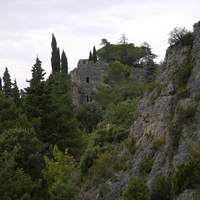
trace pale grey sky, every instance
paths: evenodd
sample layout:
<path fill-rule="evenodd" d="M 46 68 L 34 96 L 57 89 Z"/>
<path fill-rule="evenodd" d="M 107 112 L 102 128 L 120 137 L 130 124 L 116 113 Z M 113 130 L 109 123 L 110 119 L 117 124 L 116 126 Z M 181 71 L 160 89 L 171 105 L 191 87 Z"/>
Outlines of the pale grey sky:
<path fill-rule="evenodd" d="M 168 33 L 175 27 L 185 27 L 191 31 L 194 23 L 200 20 L 199 14 L 200 2 L 199 0 L 127 0 L 46 0 L 0 0 L 0 76 L 2 77 L 6 67 L 8 67 L 12 80 L 16 79 L 20 89 L 28 86 L 26 79 L 31 79 L 31 71 L 32 67 L 35 62 L 37 54 L 42 62 L 42 67 L 46 72 L 48 77 L 51 72 L 51 46 L 52 32 L 54 34 L 61 52 L 64 49 L 68 59 L 69 71 L 76 67 L 79 59 L 87 58 L 94 45 L 99 49 L 99 45 L 102 38 L 106 38 L 110 43 L 118 43 L 119 39 L 124 32 L 129 42 L 139 46 L 145 41 L 152 47 L 154 53 L 159 56 L 158 61 L 164 59 L 166 49 L 168 46 Z"/>

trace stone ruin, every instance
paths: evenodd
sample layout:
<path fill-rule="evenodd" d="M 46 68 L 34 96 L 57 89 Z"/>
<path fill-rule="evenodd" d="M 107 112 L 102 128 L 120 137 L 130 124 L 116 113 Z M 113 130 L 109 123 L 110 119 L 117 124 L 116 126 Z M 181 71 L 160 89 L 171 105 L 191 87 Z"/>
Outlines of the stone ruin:
<path fill-rule="evenodd" d="M 90 90 L 95 90 L 97 84 L 104 84 L 103 81 L 103 77 L 107 74 L 109 66 L 108 64 L 103 62 L 104 61 L 98 61 L 95 63 L 92 61 L 85 60 L 81 59 L 78 63 L 77 68 L 73 69 L 70 73 L 72 82 L 72 99 L 74 104 L 77 105 L 82 104 L 85 102 L 91 103 L 94 102 L 90 94 Z M 142 82 L 144 79 L 144 69 L 142 68 L 133 68 L 132 66 L 131 71 L 131 76 L 134 76 L 135 80 L 135 82 Z"/>
<path fill-rule="evenodd" d="M 85 102 L 93 102 L 93 100 L 90 95 L 90 91 L 95 89 L 96 85 L 99 84 L 103 84 L 103 78 L 107 73 L 109 66 L 109 65 L 101 61 L 97 61 L 95 64 L 93 61 L 83 60 L 79 60 L 78 65 L 78 67 L 74 69 L 70 72 L 71 76 L 72 84 L 72 95 L 73 103 L 77 105 L 77 104 L 81 104 Z"/>

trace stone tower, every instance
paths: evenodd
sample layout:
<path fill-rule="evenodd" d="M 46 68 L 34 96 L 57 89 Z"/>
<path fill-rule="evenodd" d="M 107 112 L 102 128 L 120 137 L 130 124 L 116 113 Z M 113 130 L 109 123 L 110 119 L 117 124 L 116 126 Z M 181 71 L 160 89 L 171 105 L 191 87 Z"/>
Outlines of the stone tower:
<path fill-rule="evenodd" d="M 89 102 L 93 102 L 93 100 L 90 95 L 90 90 L 95 90 L 95 86 L 98 84 L 103 84 L 103 78 L 107 73 L 109 66 L 109 65 L 101 61 L 97 61 L 95 64 L 93 61 L 83 60 L 79 60 L 77 68 L 76 68 L 70 72 L 71 76 L 72 84 L 72 95 L 73 103 L 77 105 L 86 102 L 91 103 Z"/>

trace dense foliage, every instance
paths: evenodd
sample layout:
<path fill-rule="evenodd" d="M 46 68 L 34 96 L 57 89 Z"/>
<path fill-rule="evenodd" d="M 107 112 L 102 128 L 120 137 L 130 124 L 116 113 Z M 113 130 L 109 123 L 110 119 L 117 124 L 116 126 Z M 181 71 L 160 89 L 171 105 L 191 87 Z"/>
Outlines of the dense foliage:
<path fill-rule="evenodd" d="M 54 185 L 49 185 L 48 181 L 43 177 L 42 171 L 48 171 L 48 166 L 45 167 L 44 155 L 52 156 L 52 148 L 55 144 L 63 152 L 67 148 L 70 155 L 79 160 L 82 150 L 83 144 L 82 133 L 79 129 L 75 113 L 75 107 L 72 103 L 70 92 L 70 77 L 67 72 L 67 69 L 61 72 L 53 73 L 45 80 L 45 73 L 42 67 L 42 63 L 37 56 L 36 61 L 31 70 L 33 76 L 28 80 L 29 86 L 20 92 L 17 86 L 16 79 L 12 84 L 8 69 L 6 68 L 3 77 L 4 84 L 0 93 L 0 171 L 0 190 L 2 199 L 51 199 L 59 199 L 57 193 L 61 190 L 69 188 L 71 194 L 69 199 L 73 199 L 72 196 L 75 196 L 75 192 L 72 192 L 72 186 L 70 182 L 71 178 L 67 183 L 59 179 Z M 68 194 L 60 194 L 61 200 L 63 195 L 67 198 Z"/>
<path fill-rule="evenodd" d="M 197 156 L 192 157 L 188 162 L 179 166 L 178 170 L 177 170 L 173 179 L 173 189 L 175 193 L 175 194 L 179 194 L 185 190 L 188 189 L 195 189 L 199 188 L 200 183 L 200 179 L 199 175 L 200 171 L 200 157 L 196 155 Z"/>
<path fill-rule="evenodd" d="M 34 130 L 30 129 L 14 128 L 16 129 L 10 129 L 0 134 L 0 186 L 1 196 L 4 199 L 22 199 L 26 196 L 30 198 L 31 196 L 35 196 L 34 193 L 40 193 L 42 190 L 42 186 L 41 171 L 44 167 L 44 161 L 43 157 L 44 149 L 44 145 L 38 139 Z"/>
<path fill-rule="evenodd" d="M 148 193 L 148 189 L 145 183 L 146 182 L 144 182 L 138 178 L 131 178 L 128 185 L 123 194 L 123 196 L 121 200 L 149 200 L 150 198 Z"/>
<path fill-rule="evenodd" d="M 13 84 L 7 67 L 0 82 L 0 192 L 2 199 L 40 200 L 41 199 L 46 200 L 77 199 L 78 192 L 80 189 L 80 185 L 91 179 L 98 181 L 112 176 L 112 165 L 115 163 L 114 169 L 118 170 L 122 168 L 121 164 L 115 160 L 116 149 L 128 136 L 132 121 L 133 113 L 136 109 L 140 98 L 144 91 L 145 82 L 135 83 L 130 74 L 130 67 L 145 67 L 147 72 L 145 76 L 146 82 L 152 81 L 157 66 L 153 61 L 156 56 L 152 52 L 150 46 L 146 43 L 138 47 L 128 41 L 124 33 L 118 44 L 110 44 L 106 39 L 102 39 L 102 45 L 104 46 L 97 51 L 94 45 L 93 51 L 90 51 L 89 60 L 95 62 L 102 60 L 110 64 L 108 72 L 104 78 L 104 84 L 97 85 L 95 91 L 91 91 L 92 98 L 95 100 L 95 104 L 84 104 L 77 106 L 73 105 L 70 88 L 71 88 L 71 80 L 68 71 L 68 64 L 67 57 L 64 51 L 60 54 L 56 39 L 53 33 L 51 42 L 52 51 L 51 62 L 52 72 L 49 77 L 45 80 L 45 71 L 42 67 L 42 62 L 37 56 L 36 60 L 31 69 L 31 78 L 27 81 L 29 86 L 20 91 L 15 80 Z M 137 199 L 147 199 L 147 189 L 144 183 L 139 183 L 137 179 L 133 179 L 123 195 L 123 199 L 132 198 L 130 191 L 134 190 Z M 128 165 L 124 164 L 124 169 Z M 144 193 L 140 194 L 142 189 Z"/>
<path fill-rule="evenodd" d="M 70 200 L 75 200 L 75 198 L 77 191 L 75 183 L 76 181 L 76 177 L 75 162 L 73 158 L 73 157 L 68 154 L 68 150 L 66 149 L 64 154 L 58 149 L 57 145 L 55 145 L 53 151 L 53 157 L 51 160 L 49 157 L 45 156 L 46 169 L 44 170 L 43 171 L 43 175 L 44 179 L 47 183 L 48 187 L 48 193 L 50 197 L 50 199 L 55 200 L 63 200 L 61 199 Z"/>

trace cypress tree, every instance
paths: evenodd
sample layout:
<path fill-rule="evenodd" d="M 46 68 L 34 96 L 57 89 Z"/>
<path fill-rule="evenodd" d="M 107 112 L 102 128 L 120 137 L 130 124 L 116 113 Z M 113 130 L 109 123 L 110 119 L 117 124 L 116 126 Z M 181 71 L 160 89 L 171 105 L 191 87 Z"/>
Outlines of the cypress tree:
<path fill-rule="evenodd" d="M 93 61 L 93 56 L 91 51 L 90 50 L 89 57 L 89 61 Z"/>
<path fill-rule="evenodd" d="M 64 73 L 68 73 L 68 63 L 66 55 L 63 49 L 61 57 L 61 72 Z"/>
<path fill-rule="evenodd" d="M 60 52 L 58 47 L 57 46 L 56 38 L 55 37 L 53 33 L 52 36 L 52 44 L 51 42 L 52 52 L 51 62 L 52 68 L 52 73 L 56 72 L 60 72 Z"/>
<path fill-rule="evenodd" d="M 2 92 L 2 80 L 0 76 L 0 92 Z"/>
<path fill-rule="evenodd" d="M 6 97 L 8 97 L 12 94 L 11 93 L 12 84 L 9 72 L 7 67 L 6 66 L 5 71 L 3 75 L 3 83 L 4 81 L 3 89 L 3 93 L 4 93 Z"/>
<path fill-rule="evenodd" d="M 97 62 L 97 58 L 96 49 L 94 45 L 93 50 L 93 60 L 95 64 Z"/>

